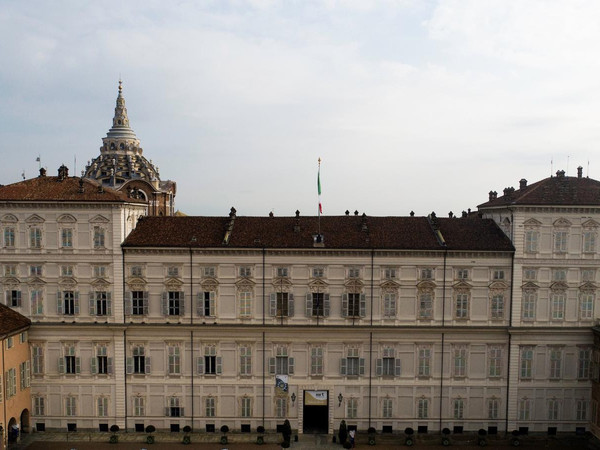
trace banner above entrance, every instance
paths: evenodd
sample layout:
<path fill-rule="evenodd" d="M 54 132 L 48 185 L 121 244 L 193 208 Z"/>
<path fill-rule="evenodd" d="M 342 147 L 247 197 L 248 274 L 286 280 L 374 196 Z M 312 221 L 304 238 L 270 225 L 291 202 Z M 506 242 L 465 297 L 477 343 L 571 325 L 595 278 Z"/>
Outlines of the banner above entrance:
<path fill-rule="evenodd" d="M 328 402 L 328 391 L 324 390 L 314 391 L 305 390 L 304 404 L 308 406 L 326 406 Z"/>

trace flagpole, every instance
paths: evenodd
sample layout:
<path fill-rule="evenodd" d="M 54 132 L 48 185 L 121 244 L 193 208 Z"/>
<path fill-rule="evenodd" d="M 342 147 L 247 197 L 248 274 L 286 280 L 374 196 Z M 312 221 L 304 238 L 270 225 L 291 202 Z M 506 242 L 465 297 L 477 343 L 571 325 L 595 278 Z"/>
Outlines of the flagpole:
<path fill-rule="evenodd" d="M 319 156 L 318 161 L 318 177 L 317 181 L 318 193 L 318 232 L 319 238 L 321 234 L 320 224 L 320 220 L 322 209 L 321 198 L 321 196 L 320 171 L 321 159 Z"/>

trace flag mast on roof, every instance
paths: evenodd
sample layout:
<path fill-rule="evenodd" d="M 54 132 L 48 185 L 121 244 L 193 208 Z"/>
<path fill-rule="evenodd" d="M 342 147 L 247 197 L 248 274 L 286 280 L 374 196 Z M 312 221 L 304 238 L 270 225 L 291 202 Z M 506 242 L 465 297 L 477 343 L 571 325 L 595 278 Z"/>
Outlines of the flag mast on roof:
<path fill-rule="evenodd" d="M 318 195 L 318 233 L 320 237 L 321 232 L 320 227 L 320 218 L 322 213 L 321 192 L 320 173 L 320 169 L 321 159 L 319 156 L 318 163 L 318 175 L 317 179 Z"/>

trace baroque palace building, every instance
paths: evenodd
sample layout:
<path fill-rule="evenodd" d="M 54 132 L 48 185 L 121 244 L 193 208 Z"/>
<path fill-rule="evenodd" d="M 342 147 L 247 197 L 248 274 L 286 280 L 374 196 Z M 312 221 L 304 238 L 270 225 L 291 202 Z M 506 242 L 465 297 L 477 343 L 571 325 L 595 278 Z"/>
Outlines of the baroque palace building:
<path fill-rule="evenodd" d="M 152 173 L 126 180 L 125 163 L 140 161 L 110 133 L 101 151 L 120 156 L 93 162 L 83 178 L 71 177 L 63 166 L 56 177 L 44 175 L 0 188 L 0 286 L 7 306 L 31 319 L 31 419 L 34 430 L 108 429 L 112 425 L 139 432 L 149 425 L 177 432 L 188 424 L 196 431 L 216 431 L 223 425 L 244 433 L 261 425 L 273 430 L 287 418 L 300 433 L 335 431 L 342 419 L 361 430 L 373 427 L 379 432 L 397 432 L 409 426 L 423 432 L 437 432 L 441 429 L 540 432 L 596 430 L 597 404 L 592 395 L 592 379 L 597 379 L 598 358 L 592 331 L 598 315 L 598 228 L 600 224 L 600 182 L 582 176 L 570 177 L 561 172 L 531 185 L 521 179 L 519 189 L 507 188 L 500 197 L 493 191 L 477 212 L 455 217 L 372 217 L 356 213 L 339 216 L 238 217 L 234 208 L 224 217 L 172 217 L 173 207 L 153 209 Z M 114 125 L 129 127 L 120 90 Z M 148 184 L 124 188 L 135 180 Z"/>

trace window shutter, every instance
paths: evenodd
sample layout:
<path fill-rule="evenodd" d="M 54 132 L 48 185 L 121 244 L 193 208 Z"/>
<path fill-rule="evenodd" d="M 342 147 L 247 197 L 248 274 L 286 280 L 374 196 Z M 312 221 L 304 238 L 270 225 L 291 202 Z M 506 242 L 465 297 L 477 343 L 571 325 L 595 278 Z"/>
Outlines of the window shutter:
<path fill-rule="evenodd" d="M 377 359 L 376 360 L 376 374 L 377 376 L 381 376 L 383 372 L 383 360 L 379 358 Z"/>
<path fill-rule="evenodd" d="M 165 407 L 165 416 L 170 417 L 171 409 L 170 407 Z"/>
<path fill-rule="evenodd" d="M 63 315 L 63 300 L 62 293 L 61 291 L 57 291 L 57 314 L 59 315 Z"/>
<path fill-rule="evenodd" d="M 180 304 L 179 315 L 181 316 L 185 315 L 185 294 L 184 292 L 180 292 Z"/>
<path fill-rule="evenodd" d="M 162 313 L 164 316 L 168 316 L 168 294 L 167 292 L 163 292 L 162 295 L 161 305 Z"/>
<path fill-rule="evenodd" d="M 365 359 L 363 358 L 359 358 L 359 375 L 364 375 L 365 371 Z"/>
<path fill-rule="evenodd" d="M 112 357 L 108 357 L 107 360 L 107 373 L 109 374 L 113 374 L 113 359 Z"/>
<path fill-rule="evenodd" d="M 21 307 L 21 294 L 22 294 L 20 290 L 16 291 L 16 303 L 17 307 Z"/>
<path fill-rule="evenodd" d="M 204 316 L 204 292 L 199 292 L 197 295 L 196 310 L 196 314 L 201 317 Z"/>
<path fill-rule="evenodd" d="M 328 317 L 330 314 L 330 295 L 327 293 L 325 293 L 324 296 L 324 317 Z"/>
<path fill-rule="evenodd" d="M 277 314 L 277 302 L 276 293 L 271 293 L 270 296 L 270 316 L 276 316 Z"/>
<path fill-rule="evenodd" d="M 94 292 L 90 291 L 89 294 L 89 314 L 93 316 L 96 315 L 96 302 L 94 296 Z"/>
<path fill-rule="evenodd" d="M 202 356 L 200 356 L 196 358 L 196 363 L 197 373 L 200 374 L 204 374 L 204 357 Z"/>
<path fill-rule="evenodd" d="M 76 357 L 75 360 L 76 365 L 75 372 L 76 373 L 78 374 L 81 373 L 81 359 L 80 357 Z"/>
<path fill-rule="evenodd" d="M 275 374 L 275 363 L 276 359 L 274 357 L 270 357 L 269 360 L 269 373 L 271 374 Z"/>
<path fill-rule="evenodd" d="M 143 314 L 144 316 L 148 315 L 148 305 L 149 295 L 148 291 L 144 291 L 143 296 Z"/>
<path fill-rule="evenodd" d="M 6 292 L 5 290 L 5 305 L 8 306 L 9 306 L 9 302 L 10 296 L 9 292 L 11 292 L 7 290 Z"/>
<path fill-rule="evenodd" d="M 395 361 L 395 376 L 400 376 L 401 374 L 401 360 L 398 358 L 396 358 Z"/>
<path fill-rule="evenodd" d="M 392 295 L 390 299 L 390 309 L 393 316 L 396 316 L 397 314 L 396 299 L 396 295 Z"/>
<path fill-rule="evenodd" d="M 58 362 L 58 371 L 60 374 L 64 374 L 65 372 L 65 362 L 64 357 L 59 357 Z"/>
<path fill-rule="evenodd" d="M 290 374 L 294 374 L 294 359 L 293 357 L 289 357 L 288 360 L 288 373 Z"/>
<path fill-rule="evenodd" d="M 347 362 L 346 358 L 341 358 L 340 361 L 340 374 L 342 375 L 346 375 L 347 373 Z"/>
<path fill-rule="evenodd" d="M 216 356 L 216 373 L 218 374 L 222 374 L 222 357 L 218 356 L 217 358 Z"/>
<path fill-rule="evenodd" d="M 107 308 L 107 315 L 111 316 L 112 314 L 112 297 L 111 292 L 107 292 L 106 294 Z"/>
<path fill-rule="evenodd" d="M 127 315 L 132 315 L 132 293 L 133 292 L 129 291 L 125 293 L 124 304 L 124 314 Z"/>
<path fill-rule="evenodd" d="M 79 293 L 80 292 L 76 291 L 75 290 L 74 295 L 74 314 L 77 315 L 80 313 Z"/>
<path fill-rule="evenodd" d="M 308 317 L 312 317 L 312 293 L 307 293 L 306 296 L 306 316 Z"/>
<path fill-rule="evenodd" d="M 145 359 L 145 373 L 148 374 L 151 372 L 151 358 L 148 356 L 146 356 Z"/>
<path fill-rule="evenodd" d="M 128 374 L 132 374 L 134 370 L 133 358 L 131 357 L 127 357 L 126 360 L 126 373 Z"/>
<path fill-rule="evenodd" d="M 209 310 L 210 316 L 216 316 L 216 292 L 214 291 L 210 291 L 209 296 Z"/>
<path fill-rule="evenodd" d="M 360 317 L 365 317 L 366 315 L 366 295 L 364 294 L 360 294 Z"/>
<path fill-rule="evenodd" d="M 342 317 L 348 317 L 348 295 L 349 294 L 346 293 L 342 294 L 342 312 L 341 310 Z"/>
<path fill-rule="evenodd" d="M 97 359 L 96 357 L 92 357 L 90 360 L 91 364 L 91 373 L 93 374 L 97 374 Z"/>
<path fill-rule="evenodd" d="M 180 407 L 179 409 L 180 413 L 180 416 L 184 416 L 184 407 Z"/>
<path fill-rule="evenodd" d="M 294 315 L 294 297 L 292 293 L 288 294 L 288 315 L 289 317 L 293 317 Z"/>

